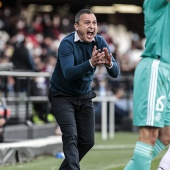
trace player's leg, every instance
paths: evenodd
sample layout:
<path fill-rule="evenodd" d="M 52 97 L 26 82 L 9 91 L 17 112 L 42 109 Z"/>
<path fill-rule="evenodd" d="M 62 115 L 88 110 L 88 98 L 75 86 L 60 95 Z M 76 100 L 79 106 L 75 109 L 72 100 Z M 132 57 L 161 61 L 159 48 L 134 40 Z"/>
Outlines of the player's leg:
<path fill-rule="evenodd" d="M 165 111 L 163 115 L 162 113 L 162 117 L 164 117 L 164 123 L 165 127 L 160 129 L 160 133 L 157 141 L 154 147 L 153 158 L 157 156 L 161 151 L 165 149 L 166 145 L 168 145 L 170 140 L 169 138 L 170 136 L 170 103 L 170 85 L 169 87 L 170 81 L 170 70 L 169 65 L 163 62 L 160 62 L 160 64 L 161 72 L 163 73 L 161 77 L 162 81 L 163 82 L 161 87 L 163 88 L 162 91 L 165 91 L 164 95 L 162 95 L 162 101 L 158 104 L 161 104 L 164 108 L 165 106 Z M 170 149 L 169 151 L 168 149 L 167 153 L 163 159 L 165 158 L 165 160 L 167 156 L 169 156 Z M 169 162 L 167 162 L 170 168 L 170 160 L 169 158 Z M 159 108 L 160 109 L 161 109 L 160 105 Z M 166 79 L 164 79 L 165 76 Z M 164 77 L 163 76 L 164 74 Z"/>
<path fill-rule="evenodd" d="M 138 169 L 143 170 L 149 170 L 152 158 L 153 148 L 157 138 L 159 129 L 157 129 L 160 127 L 163 127 L 164 123 L 164 116 L 162 116 L 164 113 L 164 108 L 159 108 L 158 105 L 160 102 L 164 107 L 166 99 L 163 104 L 162 102 L 162 96 L 166 95 L 165 87 L 161 88 L 160 89 L 160 84 L 162 81 L 162 79 L 160 79 L 159 66 L 160 61 L 159 60 L 147 59 L 142 59 L 142 60 L 139 64 L 135 72 L 134 87 L 134 114 L 133 121 L 134 125 L 142 127 L 139 132 L 139 139 L 135 147 L 133 158 L 125 168 L 125 170 L 134 170 Z M 146 151 L 147 155 L 143 153 L 144 152 L 140 149 L 142 148 Z M 157 106 L 159 110 L 158 112 L 157 110 Z M 159 127 L 158 128 L 153 128 L 155 127 Z M 140 158 L 143 157 L 144 159 Z M 142 165 L 147 164 L 144 166 Z"/>
<path fill-rule="evenodd" d="M 158 138 L 156 141 L 155 145 L 154 146 L 152 157 L 153 160 L 161 151 L 162 151 L 167 147 L 163 144 L 165 143 L 161 143 L 163 142 Z"/>
<path fill-rule="evenodd" d="M 166 126 L 165 124 L 165 127 L 160 129 L 159 134 L 159 136 L 154 146 L 154 149 L 152 157 L 153 159 L 162 151 L 163 151 L 170 142 L 170 125 L 167 125 L 170 123 L 170 115 L 168 116 L 169 118 L 168 117 L 169 121 L 169 122 Z"/>
<path fill-rule="evenodd" d="M 165 170 L 170 170 L 170 148 L 169 148 L 166 153 L 161 160 L 158 167 L 158 170 L 162 169 Z M 167 146 L 170 142 L 170 126 L 166 126 L 165 128 L 161 129 L 161 133 L 159 138 L 162 143 Z"/>
<path fill-rule="evenodd" d="M 151 163 L 152 157 L 153 147 L 155 143 L 158 136 L 159 128 L 149 127 L 140 127 L 139 132 L 139 138 L 137 142 L 136 143 L 133 155 L 133 160 L 131 160 L 127 166 L 126 165 L 125 170 L 134 170 L 138 169 L 143 170 L 150 170 Z"/>
<path fill-rule="evenodd" d="M 169 144 L 170 140 L 170 89 L 169 91 L 168 100 L 166 108 L 166 112 L 165 125 L 166 125 L 164 129 L 161 129 L 159 138 L 161 142 L 165 144 L 165 145 Z M 165 170 L 170 170 L 170 146 L 169 148 L 161 160 L 159 164 L 158 169 L 159 170 L 162 168 Z M 170 82 L 169 83 L 170 85 Z"/>

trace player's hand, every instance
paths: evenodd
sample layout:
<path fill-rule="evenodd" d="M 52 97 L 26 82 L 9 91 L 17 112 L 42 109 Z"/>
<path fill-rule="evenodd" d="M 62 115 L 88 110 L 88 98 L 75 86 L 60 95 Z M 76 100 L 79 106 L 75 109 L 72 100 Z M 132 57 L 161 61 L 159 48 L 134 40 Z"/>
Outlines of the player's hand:
<path fill-rule="evenodd" d="M 102 53 L 100 49 L 97 50 L 97 48 L 95 45 L 92 52 L 92 56 L 90 60 L 90 61 L 93 67 L 95 67 L 99 65 L 100 64 L 105 64 L 105 53 L 103 50 Z"/>
<path fill-rule="evenodd" d="M 105 64 L 107 67 L 111 67 L 112 65 L 112 56 L 109 52 L 109 50 L 105 47 L 104 46 L 103 51 L 105 54 Z"/>

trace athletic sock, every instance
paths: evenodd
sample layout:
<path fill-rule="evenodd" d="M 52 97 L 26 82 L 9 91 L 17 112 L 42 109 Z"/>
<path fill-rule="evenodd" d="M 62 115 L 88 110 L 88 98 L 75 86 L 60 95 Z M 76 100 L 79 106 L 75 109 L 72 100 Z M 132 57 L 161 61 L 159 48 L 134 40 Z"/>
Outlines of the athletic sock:
<path fill-rule="evenodd" d="M 134 160 L 134 164 L 135 170 L 150 170 L 152 157 L 153 151 L 153 146 L 150 145 L 145 143 L 141 142 L 138 141 L 136 144 L 134 152 L 134 157 L 133 155 Z"/>
<path fill-rule="evenodd" d="M 124 169 L 125 170 L 135 170 L 133 158 L 128 162 L 128 163 Z"/>
<path fill-rule="evenodd" d="M 158 167 L 158 170 L 170 170 L 170 146 L 169 148 L 161 160 Z"/>
<path fill-rule="evenodd" d="M 153 159 L 162 151 L 167 147 L 158 139 L 157 138 L 155 145 L 154 146 L 152 158 Z"/>
<path fill-rule="evenodd" d="M 125 170 L 150 170 L 151 163 L 153 151 L 153 146 L 149 145 L 145 143 L 141 142 L 138 141 L 136 144 L 134 151 L 133 157 L 129 162 L 124 169 Z"/>

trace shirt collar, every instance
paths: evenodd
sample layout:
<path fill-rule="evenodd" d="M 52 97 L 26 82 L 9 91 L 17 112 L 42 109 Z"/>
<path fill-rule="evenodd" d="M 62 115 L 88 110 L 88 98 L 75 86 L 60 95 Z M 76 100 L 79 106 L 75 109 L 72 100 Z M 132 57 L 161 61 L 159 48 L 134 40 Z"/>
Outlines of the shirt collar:
<path fill-rule="evenodd" d="M 77 31 L 75 31 L 74 42 L 81 41 L 79 42 L 83 42 L 80 38 L 77 33 Z M 94 37 L 93 40 L 94 41 L 95 41 Z"/>

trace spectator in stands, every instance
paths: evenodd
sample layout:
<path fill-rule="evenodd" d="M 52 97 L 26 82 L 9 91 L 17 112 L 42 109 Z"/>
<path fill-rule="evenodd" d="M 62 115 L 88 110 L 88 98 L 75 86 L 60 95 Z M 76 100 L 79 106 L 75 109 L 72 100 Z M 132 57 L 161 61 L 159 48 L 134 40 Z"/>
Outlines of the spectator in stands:
<path fill-rule="evenodd" d="M 26 46 L 27 46 L 25 39 L 25 37 L 22 33 L 18 33 L 16 36 L 16 43 L 14 45 L 14 49 L 13 54 L 11 58 L 12 63 L 13 61 L 14 66 L 14 70 L 23 71 L 35 71 L 35 65 L 33 57 Z M 19 80 L 20 82 L 20 87 L 21 87 L 20 91 L 25 91 L 27 86 L 27 80 L 23 79 L 25 80 Z M 15 84 L 14 88 L 16 91 L 17 85 L 16 83 L 15 82 Z M 17 79 L 14 81 L 17 82 Z"/>
<path fill-rule="evenodd" d="M 33 79 L 31 85 L 31 95 L 34 96 L 47 96 L 48 91 L 47 88 L 48 87 L 46 83 L 46 79 L 43 77 L 37 77 Z M 50 110 L 49 103 L 45 101 L 43 102 L 34 101 L 33 104 L 34 109 L 36 116 L 38 116 L 44 123 L 48 123 L 49 122 L 48 119 L 48 113 L 50 113 Z M 35 124 L 34 119 L 32 119 L 32 120 Z"/>
<path fill-rule="evenodd" d="M 125 94 L 125 90 L 123 85 L 118 85 L 120 86 L 114 87 L 116 86 L 112 87 L 112 91 L 115 97 L 115 124 L 119 126 L 121 129 L 123 125 L 123 123 L 127 120 L 132 120 L 132 108 L 133 104 L 132 99 L 127 99 Z M 129 125 L 132 126 L 132 125 L 133 124 Z"/>
<path fill-rule="evenodd" d="M 25 40 L 25 36 L 21 33 L 18 33 L 16 37 L 16 41 L 17 40 L 14 47 L 14 50 L 11 60 L 12 61 L 14 65 L 14 69 L 25 71 L 35 71 L 35 64 L 32 56 L 26 46 L 27 45 Z"/>
<path fill-rule="evenodd" d="M 131 130 L 132 124 L 132 109 L 133 103 L 131 99 L 127 99 L 125 93 L 125 87 L 121 84 L 116 85 L 112 86 L 111 90 L 115 98 L 114 105 L 115 111 L 114 109 L 116 130 L 122 130 L 124 127 L 126 122 L 130 122 L 129 127 L 125 130 Z M 100 102 L 96 102 L 94 106 L 95 106 L 94 111 L 95 109 L 96 123 L 97 124 L 101 124 L 101 104 Z M 107 114 L 109 114 L 108 112 Z"/>
<path fill-rule="evenodd" d="M 2 98 L 2 95 L 0 91 L 0 143 L 4 141 L 3 131 L 3 127 L 6 123 L 10 116 L 10 111 L 7 107 L 7 106 L 5 102 Z"/>
<path fill-rule="evenodd" d="M 6 119 L 4 118 L 0 118 L 0 143 L 3 142 L 4 142 L 3 129 L 4 124 L 6 123 Z"/>

